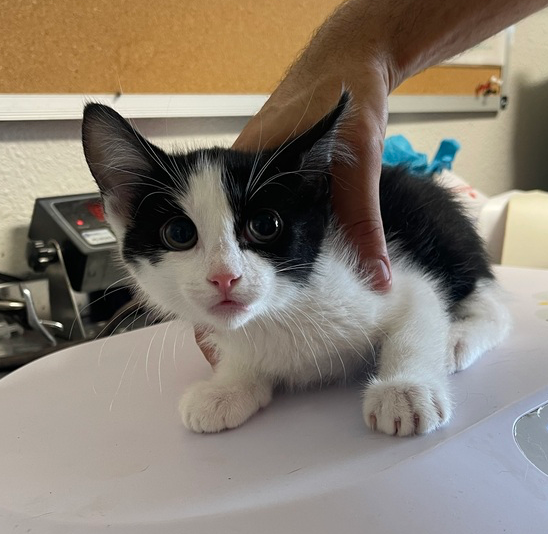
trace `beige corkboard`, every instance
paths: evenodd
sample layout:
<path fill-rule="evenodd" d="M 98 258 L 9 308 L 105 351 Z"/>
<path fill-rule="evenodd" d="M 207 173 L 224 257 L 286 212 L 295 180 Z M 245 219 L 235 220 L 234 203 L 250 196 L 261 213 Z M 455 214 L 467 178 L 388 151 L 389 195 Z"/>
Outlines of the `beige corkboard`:
<path fill-rule="evenodd" d="M 470 96 L 475 94 L 475 90 L 478 85 L 484 84 L 493 76 L 501 78 L 501 66 L 476 66 L 444 65 L 430 68 L 407 80 L 393 92 L 397 95 L 453 95 Z"/>
<path fill-rule="evenodd" d="M 262 94 L 271 92 L 313 32 L 342 0 L 0 0 L 1 25 L 0 40 L 0 93 L 135 93 Z M 428 70 L 398 89 L 398 94 L 472 94 L 476 86 L 500 71 L 460 67 L 442 67 Z"/>

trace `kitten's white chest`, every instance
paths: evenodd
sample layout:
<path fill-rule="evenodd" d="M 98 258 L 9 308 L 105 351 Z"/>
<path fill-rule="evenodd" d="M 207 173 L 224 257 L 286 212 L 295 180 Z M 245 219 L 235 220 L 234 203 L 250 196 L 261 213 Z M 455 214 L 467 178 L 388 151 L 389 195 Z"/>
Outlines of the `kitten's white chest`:
<path fill-rule="evenodd" d="M 347 283 L 345 292 L 338 290 L 337 299 L 333 298 L 333 283 L 324 279 L 309 295 L 305 294 L 283 309 L 271 312 L 251 321 L 238 330 L 215 336 L 222 353 L 228 358 L 240 360 L 242 366 L 255 368 L 257 372 L 281 381 L 289 387 L 304 387 L 313 383 L 325 383 L 351 379 L 361 369 L 374 363 L 374 348 L 382 336 L 382 331 L 377 325 L 372 312 L 377 306 L 370 303 L 363 288 Z"/>

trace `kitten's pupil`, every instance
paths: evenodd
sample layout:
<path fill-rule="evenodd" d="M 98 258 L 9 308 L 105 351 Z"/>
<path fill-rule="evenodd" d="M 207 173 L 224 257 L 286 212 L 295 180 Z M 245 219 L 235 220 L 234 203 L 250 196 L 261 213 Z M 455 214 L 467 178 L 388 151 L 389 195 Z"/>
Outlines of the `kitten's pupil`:
<path fill-rule="evenodd" d="M 162 241 L 167 248 L 174 250 L 187 250 L 193 247 L 196 243 L 198 238 L 196 228 L 191 220 L 186 217 L 176 217 L 167 222 L 162 228 L 161 233 Z"/>
<path fill-rule="evenodd" d="M 279 215 L 275 211 L 266 209 L 258 212 L 251 218 L 248 220 L 247 227 L 247 237 L 250 241 L 261 244 L 273 241 L 279 236 L 282 230 L 282 221 Z"/>

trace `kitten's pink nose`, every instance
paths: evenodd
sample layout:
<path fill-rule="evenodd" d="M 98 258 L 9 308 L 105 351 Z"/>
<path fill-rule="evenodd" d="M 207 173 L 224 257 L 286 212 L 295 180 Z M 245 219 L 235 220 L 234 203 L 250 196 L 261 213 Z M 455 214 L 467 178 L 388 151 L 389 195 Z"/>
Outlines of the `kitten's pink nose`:
<path fill-rule="evenodd" d="M 220 291 L 226 294 L 228 293 L 241 277 L 232 273 L 219 273 L 213 275 L 208 278 L 209 281 L 218 287 Z"/>

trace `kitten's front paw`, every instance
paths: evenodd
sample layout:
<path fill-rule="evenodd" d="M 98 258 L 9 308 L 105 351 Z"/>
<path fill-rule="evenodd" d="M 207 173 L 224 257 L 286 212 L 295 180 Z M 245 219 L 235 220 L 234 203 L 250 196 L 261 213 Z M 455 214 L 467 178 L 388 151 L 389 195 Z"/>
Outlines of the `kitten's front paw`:
<path fill-rule="evenodd" d="M 261 408 L 269 404 L 272 397 L 272 388 L 264 384 L 242 382 L 227 384 L 218 383 L 212 380 L 199 382 L 193 385 L 185 392 L 180 401 L 179 408 L 184 425 L 191 430 L 199 433 L 206 432 L 218 432 L 226 429 L 238 427 Z"/>
<path fill-rule="evenodd" d="M 450 419 L 452 408 L 446 385 L 436 386 L 405 380 L 374 380 L 366 390 L 363 406 L 363 414 L 365 422 L 369 428 L 393 435 L 405 436 L 417 433 L 427 433 L 446 423 Z"/>

